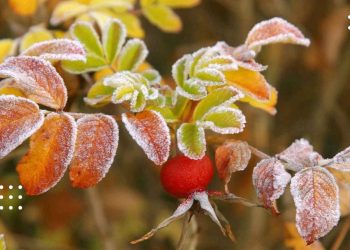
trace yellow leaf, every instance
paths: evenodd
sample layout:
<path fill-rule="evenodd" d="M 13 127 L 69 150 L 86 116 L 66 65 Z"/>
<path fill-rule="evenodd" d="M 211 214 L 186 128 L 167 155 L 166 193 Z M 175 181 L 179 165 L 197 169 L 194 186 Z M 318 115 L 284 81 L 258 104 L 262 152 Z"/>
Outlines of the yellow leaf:
<path fill-rule="evenodd" d="M 50 31 L 40 27 L 33 27 L 29 32 L 24 35 L 20 43 L 20 51 L 22 52 L 28 48 L 35 43 L 39 42 L 53 39 L 53 36 Z"/>
<path fill-rule="evenodd" d="M 101 80 L 105 77 L 114 73 L 112 69 L 108 68 L 103 68 L 105 69 L 102 69 L 98 71 L 94 74 L 94 80 L 97 81 Z"/>
<path fill-rule="evenodd" d="M 88 10 L 88 6 L 78 2 L 72 1 L 62 1 L 64 2 L 60 2 L 54 10 L 51 17 L 50 22 L 52 25 L 56 25 L 69 19 L 77 16 L 87 11 Z"/>
<path fill-rule="evenodd" d="M 138 17 L 131 14 L 124 12 L 126 13 L 119 13 L 114 15 L 114 17 L 120 19 L 120 20 L 126 27 L 128 36 L 138 38 L 143 38 L 145 35 L 144 31 L 142 28 L 141 23 Z"/>
<path fill-rule="evenodd" d="M 153 24 L 162 30 L 166 32 L 179 32 L 182 28 L 182 24 L 180 19 L 171 8 L 170 8 L 165 5 L 147 5 L 149 6 L 144 6 L 142 10 L 147 19 Z"/>
<path fill-rule="evenodd" d="M 193 7 L 199 4 L 200 4 L 201 0 L 158 0 L 159 5 L 160 4 L 163 4 L 173 8 L 188 8 Z"/>
<path fill-rule="evenodd" d="M 278 95 L 278 93 L 276 89 L 271 86 L 270 87 L 270 97 L 268 101 L 261 101 L 257 99 L 251 98 L 253 97 L 246 96 L 239 101 L 241 101 L 249 103 L 251 106 L 264 110 L 272 115 L 274 115 L 278 112 L 277 111 L 275 107 L 277 103 Z"/>
<path fill-rule="evenodd" d="M 0 95 L 12 95 L 16 96 L 25 97 L 24 93 L 18 89 L 17 88 L 9 87 L 4 87 L 0 88 Z"/>
<path fill-rule="evenodd" d="M 14 12 L 18 15 L 25 16 L 29 16 L 33 15 L 36 11 L 38 6 L 38 0 L 24 0 L 26 1 L 20 0 L 8 0 L 9 5 Z"/>
<path fill-rule="evenodd" d="M 6 57 L 13 55 L 16 48 L 16 42 L 14 40 L 8 39 L 4 39 L 0 40 L 0 63 L 4 61 Z"/>
<path fill-rule="evenodd" d="M 244 94 L 258 101 L 269 101 L 270 97 L 270 86 L 267 82 L 262 74 L 258 72 L 249 70 L 243 68 L 239 68 L 238 70 L 231 71 L 227 71 L 225 74 L 226 79 L 229 83 L 229 84 L 234 86 L 241 90 Z"/>

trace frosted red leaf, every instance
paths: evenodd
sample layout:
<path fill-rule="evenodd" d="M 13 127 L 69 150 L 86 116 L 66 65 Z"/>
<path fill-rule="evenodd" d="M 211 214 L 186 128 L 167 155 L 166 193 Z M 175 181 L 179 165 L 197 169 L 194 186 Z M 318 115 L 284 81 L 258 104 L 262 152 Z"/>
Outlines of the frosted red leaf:
<path fill-rule="evenodd" d="M 44 118 L 43 114 L 41 113 L 37 104 L 27 99 L 19 97 L 3 95 L 4 96 L 0 96 L 0 159 L 4 157 L 21 144 L 37 130 L 43 124 Z"/>
<path fill-rule="evenodd" d="M 295 26 L 283 19 L 278 17 L 276 17 L 271 19 L 263 21 L 255 25 L 248 34 L 245 43 L 249 48 L 254 49 L 259 49 L 261 46 L 274 43 L 285 43 L 296 44 L 305 46 L 309 46 L 310 40 L 306 38 L 300 30 Z"/>
<path fill-rule="evenodd" d="M 74 154 L 70 169 L 70 178 L 71 182 L 74 187 L 85 188 L 96 185 L 106 174 L 111 166 L 115 156 L 118 144 L 119 135 L 118 126 L 115 120 L 109 116 L 100 114 L 95 115 L 87 115 L 77 121 L 77 137 L 75 145 Z"/>
<path fill-rule="evenodd" d="M 307 244 L 310 244 L 321 237 L 325 236 L 338 223 L 340 215 L 338 187 L 332 174 L 324 168 L 320 167 L 311 167 L 298 172 L 292 179 L 291 184 L 291 193 L 292 193 L 296 208 L 296 223 L 298 231 L 302 237 L 306 240 Z"/>
<path fill-rule="evenodd" d="M 215 153 L 215 157 L 216 167 L 218 171 L 219 176 L 226 184 L 230 182 L 232 172 L 240 171 L 244 170 L 247 166 L 251 157 L 251 152 L 247 143 L 242 141 L 235 141 L 231 142 L 228 142 L 217 148 Z"/>
<path fill-rule="evenodd" d="M 67 90 L 61 77 L 50 63 L 42 59 L 36 57 L 22 56 L 11 57 L 6 60 L 0 66 L 0 77 L 10 77 L 14 78 L 16 82 L 14 85 L 25 93 L 27 97 L 35 102 L 57 110 L 61 110 L 65 107 L 67 100 Z"/>
<path fill-rule="evenodd" d="M 68 39 L 55 39 L 46 41 L 36 43 L 24 51 L 21 55 L 32 56 L 37 56 L 46 60 L 57 60 L 80 61 L 86 61 L 86 53 L 83 46 L 77 41 L 72 40 Z"/>
<path fill-rule="evenodd" d="M 46 117 L 43 125 L 31 138 L 29 151 L 21 160 L 18 164 L 17 170 L 21 184 L 23 185 L 28 195 L 37 195 L 45 192 L 57 184 L 57 183 L 63 176 L 73 156 L 74 145 L 76 138 L 77 129 L 74 119 L 69 115 L 62 113 L 51 113 Z"/>
<path fill-rule="evenodd" d="M 350 171 L 350 147 L 347 148 L 334 156 L 331 160 L 332 163 L 328 166 L 330 167 L 341 171 Z"/>
<path fill-rule="evenodd" d="M 170 134 L 169 129 L 163 117 L 157 112 L 149 110 L 145 110 L 135 115 L 128 113 L 129 114 L 124 113 L 122 116 L 122 120 L 126 128 L 132 137 L 137 143 L 144 151 L 150 160 L 151 160 L 157 165 L 161 165 L 167 160 L 169 156 L 170 146 Z"/>
<path fill-rule="evenodd" d="M 283 165 L 278 159 L 274 158 L 269 158 L 261 161 L 256 165 L 253 171 L 253 184 L 256 190 L 257 195 L 259 200 L 261 201 L 265 208 L 271 209 L 272 213 L 279 214 L 279 212 L 275 202 L 284 192 L 286 187 L 289 182 L 291 177 L 289 173 L 285 170 Z"/>
<path fill-rule="evenodd" d="M 312 145 L 305 139 L 298 139 L 293 142 L 289 147 L 279 154 L 276 156 L 280 159 L 288 163 L 287 164 L 288 169 L 295 171 L 299 171 L 304 168 L 309 167 L 316 166 L 319 161 L 323 159 L 321 155 L 319 153 L 315 152 Z"/>

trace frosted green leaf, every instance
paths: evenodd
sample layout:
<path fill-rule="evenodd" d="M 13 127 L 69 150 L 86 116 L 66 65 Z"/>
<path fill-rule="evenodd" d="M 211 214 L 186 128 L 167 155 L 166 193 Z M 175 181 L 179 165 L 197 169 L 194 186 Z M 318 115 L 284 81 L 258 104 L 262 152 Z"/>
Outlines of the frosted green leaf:
<path fill-rule="evenodd" d="M 209 86 L 213 86 L 224 85 L 225 83 L 225 78 L 224 74 L 219 71 L 215 69 L 206 68 L 196 72 L 194 75 L 194 77 L 198 79 L 202 85 Z"/>
<path fill-rule="evenodd" d="M 170 108 L 166 107 L 151 106 L 147 108 L 147 109 L 156 111 L 161 114 L 161 115 L 165 120 L 168 123 L 172 123 L 177 121 L 178 120 L 176 116 L 175 116 L 173 112 Z"/>
<path fill-rule="evenodd" d="M 197 124 L 206 128 L 210 129 L 215 132 L 222 134 L 235 134 L 243 131 L 246 122 L 245 117 L 241 111 L 237 109 L 226 107 L 221 106 L 212 109 L 204 115 L 201 121 L 197 121 Z"/>
<path fill-rule="evenodd" d="M 207 95 L 207 91 L 205 87 L 206 86 L 201 85 L 200 82 L 194 79 L 189 79 L 182 84 L 182 86 L 177 86 L 176 90 L 178 94 L 179 94 L 189 99 L 194 100 L 198 100 L 202 99 Z"/>
<path fill-rule="evenodd" d="M 189 61 L 191 60 L 191 56 L 190 55 L 186 55 L 184 56 L 178 60 L 176 62 L 172 67 L 172 76 L 178 86 L 182 86 L 187 78 L 189 71 Z"/>
<path fill-rule="evenodd" d="M 100 40 L 99 42 L 99 37 L 92 25 L 91 23 L 85 22 L 77 22 L 71 27 L 70 31 L 71 35 L 82 44 L 83 44 L 88 53 L 89 54 L 93 54 L 97 57 L 105 58 L 104 57 L 104 55 L 102 46 Z"/>
<path fill-rule="evenodd" d="M 204 156 L 206 149 L 206 145 L 204 129 L 201 127 L 196 125 L 196 124 L 185 123 L 181 125 L 177 131 L 177 135 L 178 147 L 181 152 L 188 157 L 192 159 L 200 159 Z"/>
<path fill-rule="evenodd" d="M 102 81 L 98 81 L 91 87 L 86 98 L 84 98 L 84 101 L 89 105 L 93 106 L 97 106 L 99 107 L 107 104 L 110 102 L 112 94 L 113 94 L 114 88 L 107 86 L 103 85 L 103 83 Z"/>
<path fill-rule="evenodd" d="M 106 63 L 104 59 L 93 54 L 87 54 L 86 60 L 85 62 L 81 61 L 63 61 L 62 63 L 62 67 L 67 71 L 74 74 L 79 74 L 89 72 L 94 72 L 105 67 L 106 67 Z"/>
<path fill-rule="evenodd" d="M 112 102 L 116 104 L 122 103 L 122 102 L 130 100 L 132 98 L 134 90 L 133 86 L 127 85 L 123 86 L 121 86 L 114 91 L 113 94 L 112 98 Z"/>
<path fill-rule="evenodd" d="M 142 40 L 136 39 L 131 39 L 133 40 L 129 40 L 123 48 L 120 54 L 119 58 L 118 71 L 128 70 L 132 71 L 137 69 L 143 61 L 144 61 L 148 54 L 148 50 L 145 44 Z"/>
<path fill-rule="evenodd" d="M 150 70 L 146 70 L 141 73 L 143 77 L 145 77 L 150 83 L 151 84 L 155 84 L 160 82 L 161 81 L 161 77 L 158 71 L 157 71 L 153 69 L 148 69 Z"/>
<path fill-rule="evenodd" d="M 193 113 L 193 119 L 195 120 L 199 120 L 208 112 L 213 108 L 219 106 L 225 105 L 229 105 L 241 98 L 244 96 L 239 92 L 239 91 L 232 87 L 222 87 L 224 88 L 217 89 L 211 92 L 203 99 L 199 102 L 195 109 Z"/>
<path fill-rule="evenodd" d="M 146 99 L 145 94 L 139 91 L 135 90 L 133 93 L 133 95 L 130 104 L 130 110 L 133 112 L 139 112 L 143 110 L 145 108 L 146 104 Z"/>
<path fill-rule="evenodd" d="M 176 102 L 174 108 L 173 107 L 173 112 L 177 118 L 178 117 L 184 112 L 184 111 L 188 102 L 188 99 L 184 98 L 186 97 L 181 96 L 177 96 Z"/>
<path fill-rule="evenodd" d="M 117 19 L 110 19 L 110 20 L 106 25 L 103 30 L 102 38 L 104 51 L 105 51 L 106 57 L 109 63 L 112 64 L 115 60 L 121 49 L 121 48 L 125 41 L 126 37 L 126 30 L 124 25 Z"/>
<path fill-rule="evenodd" d="M 191 64 L 190 66 L 189 73 L 190 75 L 194 75 L 195 70 L 199 62 L 203 57 L 206 53 L 208 51 L 209 47 L 205 48 L 200 49 L 192 54 Z"/>

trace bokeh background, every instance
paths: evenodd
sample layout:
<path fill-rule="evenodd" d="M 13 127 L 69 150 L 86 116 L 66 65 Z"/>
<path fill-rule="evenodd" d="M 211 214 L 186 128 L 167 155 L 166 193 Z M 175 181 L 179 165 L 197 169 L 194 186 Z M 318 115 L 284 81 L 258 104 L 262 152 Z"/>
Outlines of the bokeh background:
<path fill-rule="evenodd" d="M 272 45 L 264 48 L 256 60 L 269 67 L 264 74 L 266 79 L 279 90 L 278 113 L 273 116 L 244 104 L 240 104 L 247 117 L 247 127 L 243 135 L 237 136 L 269 154 L 278 153 L 297 138 L 306 137 L 325 158 L 350 145 L 350 32 L 347 28 L 350 22 L 347 17 L 350 13 L 350 1 L 340 0 L 203 0 L 199 6 L 191 9 L 177 10 L 183 21 L 183 30 L 177 34 L 165 34 L 143 20 L 146 36 L 145 41 L 150 51 L 149 62 L 168 79 L 172 64 L 182 55 L 222 40 L 233 46 L 243 43 L 247 33 L 256 22 L 276 16 L 282 17 L 299 27 L 311 41 L 310 48 L 288 45 Z M 67 176 L 54 188 L 42 195 L 35 197 L 24 196 L 21 202 L 24 210 L 0 211 L 0 233 L 4 233 L 9 249 L 58 250 L 88 249 L 105 249 L 106 245 L 111 245 L 116 249 L 174 249 L 181 232 L 181 222 L 174 223 L 150 240 L 138 245 L 130 245 L 128 242 L 142 235 L 172 213 L 178 205 L 178 201 L 170 197 L 162 190 L 159 180 L 159 168 L 154 167 L 141 150 L 121 128 L 121 138 L 115 162 L 106 178 L 95 189 L 81 190 L 71 188 Z M 237 239 L 236 244 L 223 237 L 215 224 L 206 216 L 197 217 L 199 227 L 198 250 L 225 249 L 294 249 L 307 249 L 302 241 L 298 239 L 293 223 L 295 219 L 294 205 L 289 190 L 278 202 L 282 215 L 277 218 L 261 208 L 248 208 L 238 204 L 217 203 L 231 224 Z M 51 6 L 59 0 L 46 1 L 33 17 L 23 18 L 13 13 L 5 0 L 0 0 L 0 38 L 10 37 L 14 38 L 27 32 L 29 27 L 49 19 Z M 350 186 L 342 182 L 342 209 L 344 214 L 338 226 L 326 237 L 321 240 L 322 246 L 316 243 L 308 249 L 350 249 L 349 219 L 346 215 L 350 209 Z M 19 185 L 15 167 L 17 162 L 27 149 L 25 144 L 0 162 L 0 185 Z M 251 180 L 252 168 L 257 161 L 255 157 L 245 172 L 234 174 L 230 185 L 232 192 L 256 202 Z M 72 107 L 84 112 L 91 112 L 82 102 L 85 90 L 79 89 Z M 216 175 L 210 189 L 223 188 Z M 115 107 L 109 106 L 102 110 L 112 114 Z M 10 200 L 3 200 L 4 205 L 10 204 Z M 209 147 L 212 156 L 213 148 Z"/>

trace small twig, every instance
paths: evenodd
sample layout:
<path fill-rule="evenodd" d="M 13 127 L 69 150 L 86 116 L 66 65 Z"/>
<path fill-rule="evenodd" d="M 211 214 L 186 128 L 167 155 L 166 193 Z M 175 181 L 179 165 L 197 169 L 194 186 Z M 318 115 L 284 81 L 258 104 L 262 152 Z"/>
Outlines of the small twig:
<path fill-rule="evenodd" d="M 272 157 L 270 156 L 269 155 L 254 147 L 250 145 L 249 146 L 249 147 L 252 153 L 258 157 L 262 159 L 267 159 Z"/>
<path fill-rule="evenodd" d="M 117 249 L 111 236 L 109 230 L 106 217 L 104 213 L 101 201 L 96 188 L 91 188 L 87 189 L 87 194 L 88 200 L 90 204 L 92 212 L 92 216 L 96 224 L 99 233 L 103 241 L 105 248 L 105 250 L 113 250 Z"/>
<path fill-rule="evenodd" d="M 190 211 L 186 213 L 186 215 L 183 220 L 182 230 L 180 238 L 178 242 L 177 247 L 176 249 L 179 250 L 183 249 L 188 232 L 192 216 L 191 213 L 191 211 Z"/>
<path fill-rule="evenodd" d="M 350 228 L 350 216 L 348 216 L 343 225 L 338 235 L 337 236 L 336 240 L 335 240 L 333 245 L 332 246 L 331 250 L 338 250 L 340 247 L 348 232 Z"/>

